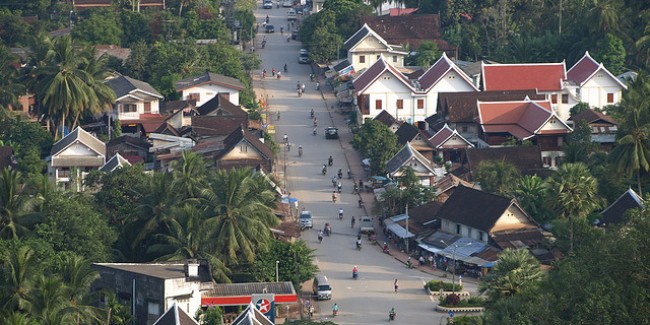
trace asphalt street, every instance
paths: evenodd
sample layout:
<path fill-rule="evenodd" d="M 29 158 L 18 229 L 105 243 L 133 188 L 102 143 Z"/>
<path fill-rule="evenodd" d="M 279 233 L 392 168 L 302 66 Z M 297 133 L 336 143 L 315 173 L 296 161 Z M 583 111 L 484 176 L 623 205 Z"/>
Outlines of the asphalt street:
<path fill-rule="evenodd" d="M 321 273 L 329 277 L 333 290 L 332 301 L 319 301 L 315 319 L 332 319 L 331 307 L 334 302 L 340 306 L 339 314 L 332 320 L 339 324 L 374 324 L 388 322 L 388 311 L 394 306 L 397 312 L 397 323 L 408 324 L 443 324 L 447 314 L 434 311 L 435 301 L 428 296 L 423 288 L 424 282 L 437 277 L 417 270 L 405 268 L 404 264 L 385 254 L 364 237 L 362 250 L 357 250 L 355 246 L 357 230 L 351 228 L 351 216 L 358 217 L 366 213 L 358 207 L 358 196 L 352 193 L 353 181 L 344 176 L 349 166 L 340 140 L 325 140 L 324 127 L 336 125 L 342 134 L 351 132 L 346 125 L 341 125 L 344 117 L 327 107 L 333 103 L 327 103 L 316 89 L 315 82 L 310 81 L 311 65 L 297 63 L 297 57 L 302 46 L 299 41 L 288 41 L 287 8 L 262 9 L 260 2 L 255 13 L 260 25 L 255 47 L 262 60 L 262 68 L 256 72 L 256 79 L 261 79 L 262 70 L 266 69 L 268 77 L 254 82 L 257 94 L 266 98 L 270 110 L 269 119 L 275 124 L 277 141 L 282 142 L 283 135 L 287 133 L 291 149 L 282 144 L 280 157 L 276 163 L 276 175 L 293 197 L 299 200 L 299 210 L 304 209 L 312 211 L 314 218 L 314 228 L 303 232 L 302 237 L 316 252 L 317 263 Z M 333 185 L 331 180 L 339 169 L 343 170 L 342 191 L 336 203 L 332 202 Z M 324 227 L 325 223 L 331 223 L 333 233 L 319 244 L 316 232 Z M 268 14 L 270 24 L 275 26 L 275 33 L 266 34 L 261 24 Z M 282 72 L 285 62 L 289 69 L 279 80 L 271 76 L 272 68 Z M 313 124 L 310 115 L 312 107 L 316 113 L 318 130 L 316 137 L 312 134 Z M 325 176 L 320 173 L 330 154 L 334 161 Z M 306 91 L 300 98 L 296 88 L 298 83 L 305 83 Z M 361 273 L 358 279 L 352 279 L 352 269 L 355 264 Z M 344 220 L 338 220 L 338 208 L 344 209 Z M 399 292 L 394 292 L 393 284 L 395 279 L 399 279 Z M 298 146 L 303 146 L 303 157 L 298 157 Z M 261 49 L 261 43 L 265 36 L 266 47 Z M 469 283 L 469 291 L 476 291 Z M 275 116 L 280 111 L 280 120 Z M 279 26 L 285 31 L 280 34 Z"/>

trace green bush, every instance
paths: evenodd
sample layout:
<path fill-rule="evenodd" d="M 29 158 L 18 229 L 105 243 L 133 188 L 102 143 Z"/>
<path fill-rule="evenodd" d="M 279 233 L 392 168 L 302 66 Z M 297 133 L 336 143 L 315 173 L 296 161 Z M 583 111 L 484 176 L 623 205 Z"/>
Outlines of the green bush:
<path fill-rule="evenodd" d="M 483 316 L 459 316 L 454 318 L 454 322 L 452 322 L 456 325 L 484 325 Z"/>
<path fill-rule="evenodd" d="M 425 284 L 425 287 L 428 287 L 429 290 L 433 292 L 434 291 L 440 291 L 440 289 L 443 289 L 443 291 L 453 291 L 455 288 L 455 291 L 460 291 L 463 289 L 462 285 L 457 284 L 454 286 L 449 282 L 445 282 L 437 280 L 431 280 Z"/>
<path fill-rule="evenodd" d="M 481 307 L 485 306 L 485 299 L 478 297 L 472 297 L 463 301 L 458 295 L 452 294 L 440 299 L 440 305 L 446 307 Z"/>

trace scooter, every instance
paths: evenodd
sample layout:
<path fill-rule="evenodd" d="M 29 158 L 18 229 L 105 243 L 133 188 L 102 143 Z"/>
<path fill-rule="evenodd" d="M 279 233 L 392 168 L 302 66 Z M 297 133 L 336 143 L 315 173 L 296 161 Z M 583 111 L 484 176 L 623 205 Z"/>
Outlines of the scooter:
<path fill-rule="evenodd" d="M 315 110 L 311 109 L 310 114 L 310 118 L 312 118 L 313 119 L 315 115 L 314 111 Z"/>
<path fill-rule="evenodd" d="M 322 172 L 323 175 L 326 175 L 327 171 L 327 168 L 325 167 L 323 167 Z"/>
<path fill-rule="evenodd" d="M 342 169 L 340 169 L 339 168 L 338 173 L 337 175 L 339 179 L 342 179 L 343 173 L 342 174 Z"/>
<path fill-rule="evenodd" d="M 342 185 L 340 183 L 337 185 L 338 189 L 338 193 L 341 193 L 342 189 Z"/>
<path fill-rule="evenodd" d="M 317 128 L 314 128 L 313 131 L 313 135 L 316 136 L 317 134 Z"/>
<path fill-rule="evenodd" d="M 389 312 L 389 322 L 392 321 L 394 321 L 396 317 L 396 313 L 394 311 L 390 311 L 392 312 Z"/>
<path fill-rule="evenodd" d="M 353 271 L 352 275 L 353 279 L 357 279 L 358 277 L 358 271 Z"/>
<path fill-rule="evenodd" d="M 388 254 L 390 254 L 389 248 L 387 244 L 384 244 L 383 251 L 383 253 Z"/>

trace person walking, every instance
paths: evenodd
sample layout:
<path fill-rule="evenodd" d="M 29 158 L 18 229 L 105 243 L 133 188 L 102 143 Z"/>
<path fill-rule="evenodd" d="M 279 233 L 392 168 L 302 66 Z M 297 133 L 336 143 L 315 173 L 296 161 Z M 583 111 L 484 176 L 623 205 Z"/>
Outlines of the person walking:
<path fill-rule="evenodd" d="M 395 279 L 394 282 L 394 292 L 396 293 L 398 292 L 399 282 L 398 284 L 398 279 Z"/>
<path fill-rule="evenodd" d="M 351 221 L 351 228 L 354 228 L 355 222 L 355 216 L 352 216 Z"/>

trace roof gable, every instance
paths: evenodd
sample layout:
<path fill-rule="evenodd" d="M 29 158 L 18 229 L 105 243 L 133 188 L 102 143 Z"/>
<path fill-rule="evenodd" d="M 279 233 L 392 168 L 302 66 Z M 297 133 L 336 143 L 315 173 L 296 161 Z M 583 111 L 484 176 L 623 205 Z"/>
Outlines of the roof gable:
<path fill-rule="evenodd" d="M 412 90 L 414 90 L 407 77 L 402 74 L 402 73 L 384 59 L 383 55 L 380 55 L 380 59 L 354 79 L 353 85 L 357 93 L 360 94 L 362 93 L 371 85 L 382 75 L 386 72 L 390 73 L 399 80 L 405 85 Z"/>
<path fill-rule="evenodd" d="M 525 100 L 523 101 L 497 102 L 478 102 L 479 122 L 484 132 L 489 133 L 509 133 L 522 140 L 527 139 L 539 133 L 546 123 L 554 118 L 555 116 L 548 101 L 536 102 Z M 562 123 L 566 131 L 556 130 L 555 133 L 567 133 L 572 130 L 558 118 L 554 119 Z M 550 134 L 550 130 L 545 132 Z"/>
<path fill-rule="evenodd" d="M 446 141 L 455 136 L 462 141 L 466 143 L 468 147 L 473 147 L 473 144 L 460 135 L 455 128 L 453 131 L 446 123 L 441 129 L 428 140 L 435 148 L 439 148 L 445 144 Z"/>
<path fill-rule="evenodd" d="M 357 45 L 364 39 L 369 36 L 375 37 L 379 42 L 385 46 L 390 49 L 390 47 L 386 41 L 378 34 L 365 22 L 362 27 L 349 38 L 344 42 L 344 48 L 348 51 L 352 49 Z"/>
<path fill-rule="evenodd" d="M 102 156 L 106 156 L 106 147 L 105 143 L 95 137 L 86 131 L 79 127 L 77 128 L 60 140 L 53 144 L 51 151 L 51 155 L 56 155 L 62 152 L 73 144 L 79 142 L 93 151 L 97 154 Z"/>
<path fill-rule="evenodd" d="M 272 150 L 265 144 L 258 139 L 255 135 L 250 132 L 245 131 L 242 127 L 238 127 L 226 137 L 223 141 L 224 149 L 214 158 L 218 159 L 224 156 L 230 152 L 237 146 L 241 143 L 245 142 L 258 151 L 258 153 L 268 160 L 272 159 L 273 155 Z"/>
<path fill-rule="evenodd" d="M 614 125 L 618 125 L 617 121 L 613 118 L 600 112 L 590 109 L 589 109 L 573 116 L 568 119 L 575 122 L 584 121 L 589 124 L 596 123 L 606 123 Z"/>
<path fill-rule="evenodd" d="M 181 91 L 198 86 L 205 84 L 212 84 L 222 86 L 231 89 L 241 91 L 245 90 L 245 86 L 238 79 L 219 74 L 214 73 L 207 71 L 205 73 L 199 76 L 191 77 L 180 80 L 175 83 L 176 91 Z"/>
<path fill-rule="evenodd" d="M 433 168 L 433 167 L 426 157 L 425 157 L 416 150 L 407 142 L 386 164 L 386 168 L 389 173 L 392 174 L 396 172 L 408 162 L 414 159 L 418 161 L 423 166 L 432 174 L 436 173 Z"/>
<path fill-rule="evenodd" d="M 630 188 L 624 193 L 620 196 L 610 205 L 604 210 L 601 213 L 603 216 L 602 224 L 620 223 L 624 221 L 624 217 L 628 210 L 638 208 L 644 208 L 645 206 L 643 199 L 633 190 Z"/>
<path fill-rule="evenodd" d="M 137 91 L 141 91 L 149 96 L 154 97 L 159 99 L 163 99 L 164 97 L 148 83 L 125 76 L 118 76 L 120 77 L 113 78 L 106 81 L 106 84 L 115 92 L 117 100 L 119 99 L 132 94 Z"/>
<path fill-rule="evenodd" d="M 514 200 L 493 194 L 466 187 L 460 184 L 453 192 L 445 202 L 436 215 L 437 218 L 450 220 L 450 221 L 484 231 L 488 234 L 499 219 L 509 207 L 513 204 Z"/>
<path fill-rule="evenodd" d="M 567 79 L 574 82 L 579 86 L 582 86 L 592 77 L 599 71 L 602 71 L 608 75 L 612 79 L 616 81 L 624 90 L 628 87 L 606 69 L 603 64 L 596 61 L 591 57 L 588 51 L 586 51 L 582 58 L 575 64 L 571 68 L 567 73 Z"/>
<path fill-rule="evenodd" d="M 199 323 L 191 317 L 182 309 L 177 306 L 175 301 L 172 306 L 157 320 L 152 325 L 199 325 Z"/>
<path fill-rule="evenodd" d="M 453 48 L 449 43 L 442 39 L 440 27 L 440 16 L 437 14 L 417 14 L 419 15 L 399 16 L 375 16 L 363 17 L 362 19 L 369 27 L 383 38 L 389 44 L 398 44 L 402 46 L 409 45 L 411 49 L 418 49 L 423 41 L 430 41 L 436 43 L 441 50 L 445 51 Z M 400 9 L 403 11 L 409 10 L 407 9 Z"/>
<path fill-rule="evenodd" d="M 106 162 L 103 166 L 99 168 L 99 171 L 106 172 L 112 172 L 115 170 L 124 166 L 131 166 L 131 164 L 128 160 L 123 157 L 118 153 L 116 153 L 113 157 Z"/>
<path fill-rule="evenodd" d="M 429 91 L 427 90 L 431 89 L 435 85 L 446 75 L 451 71 L 455 72 L 473 89 L 478 90 L 476 87 L 462 70 L 457 67 L 452 61 L 448 59 L 445 53 L 443 52 L 442 56 L 421 76 L 418 79 L 419 84 L 421 89 Z"/>
<path fill-rule="evenodd" d="M 513 90 L 536 89 L 539 91 L 558 91 L 562 90 L 562 82 L 567 79 L 565 69 L 564 61 L 560 63 L 535 63 L 513 64 L 482 64 L 483 89 L 488 91 L 495 90 Z"/>
<path fill-rule="evenodd" d="M 387 127 L 391 127 L 396 121 L 396 120 L 388 111 L 384 110 L 382 110 L 378 115 L 374 117 L 374 120 L 378 121 L 387 126 Z"/>
<path fill-rule="evenodd" d="M 395 133 L 396 137 L 397 135 L 397 143 L 403 145 L 413 140 L 419 133 L 419 129 L 413 125 L 405 122 L 406 123 L 402 123 Z"/>
<path fill-rule="evenodd" d="M 210 115 L 217 116 L 232 117 L 247 118 L 247 112 L 242 109 L 241 106 L 231 103 L 224 94 L 218 94 L 208 101 L 202 105 L 197 108 L 198 113 L 203 116 Z"/>

